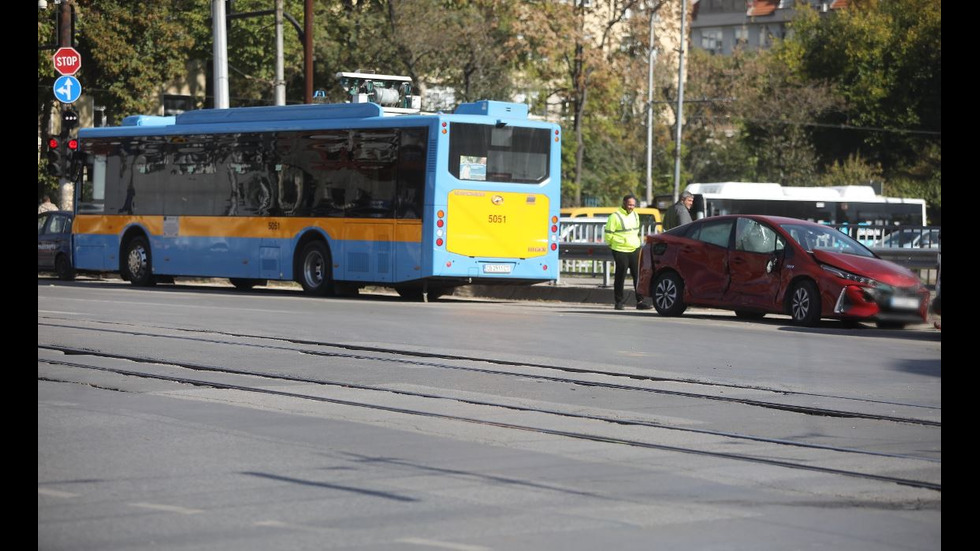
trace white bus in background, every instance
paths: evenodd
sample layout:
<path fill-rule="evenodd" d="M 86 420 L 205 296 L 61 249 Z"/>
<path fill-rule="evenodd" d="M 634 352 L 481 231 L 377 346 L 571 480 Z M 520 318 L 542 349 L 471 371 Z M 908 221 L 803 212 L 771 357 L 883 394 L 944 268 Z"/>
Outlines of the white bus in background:
<path fill-rule="evenodd" d="M 920 198 L 899 198 L 877 195 L 871 186 L 803 187 L 783 186 L 777 183 L 720 182 L 716 183 L 692 183 L 685 189 L 695 195 L 695 202 L 691 209 L 693 219 L 728 214 L 754 214 L 792 217 L 835 226 L 841 228 L 858 226 L 857 230 L 847 232 L 865 244 L 872 244 L 884 235 L 887 226 L 924 226 L 926 221 L 926 202 Z M 673 200 L 672 196 L 657 196 L 657 206 L 662 211 L 670 206 Z"/>

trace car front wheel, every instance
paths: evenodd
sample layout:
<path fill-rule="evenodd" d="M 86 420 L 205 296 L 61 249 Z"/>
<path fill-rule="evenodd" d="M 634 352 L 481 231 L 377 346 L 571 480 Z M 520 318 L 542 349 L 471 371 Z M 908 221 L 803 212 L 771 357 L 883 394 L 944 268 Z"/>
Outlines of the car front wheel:
<path fill-rule="evenodd" d="M 790 293 L 787 306 L 787 310 L 795 324 L 805 326 L 813 326 L 817 324 L 821 316 L 821 303 L 819 293 L 816 286 L 812 281 L 807 280 L 803 280 L 794 285 Z"/>
<path fill-rule="evenodd" d="M 683 301 L 683 281 L 676 272 L 662 272 L 656 279 L 653 286 L 653 299 L 654 305 L 659 314 L 663 316 L 679 316 L 686 310 L 686 306 Z"/>

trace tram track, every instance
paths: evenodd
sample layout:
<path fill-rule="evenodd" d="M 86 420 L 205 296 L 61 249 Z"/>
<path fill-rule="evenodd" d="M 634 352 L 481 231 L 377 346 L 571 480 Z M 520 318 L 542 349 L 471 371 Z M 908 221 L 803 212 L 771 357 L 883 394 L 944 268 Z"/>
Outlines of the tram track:
<path fill-rule="evenodd" d="M 397 414 L 431 418 L 603 443 L 701 456 L 733 461 L 753 463 L 889 483 L 941 492 L 941 484 L 927 480 L 890 476 L 862 471 L 828 467 L 812 463 L 767 457 L 756 454 L 744 454 L 672 445 L 594 433 L 498 421 L 462 415 L 453 415 L 415 408 L 399 407 L 374 402 L 342 399 L 315 395 L 311 393 L 279 390 L 255 385 L 232 384 L 196 377 L 158 374 L 135 370 L 81 362 L 38 357 L 38 362 L 50 365 L 98 371 L 131 377 L 164 381 L 201 387 L 283 397 L 380 411 Z M 467 400 L 430 393 L 421 393 L 340 382 L 334 382 L 192 364 L 169 362 L 118 354 L 93 354 L 86 350 L 39 346 L 39 350 L 55 350 L 67 355 L 78 356 L 84 355 L 138 363 L 162 365 L 204 373 L 253 377 L 261 380 L 346 388 L 401 395 L 416 398 L 459 401 L 471 405 L 538 413 L 620 425 L 701 433 L 726 438 L 751 440 L 772 445 L 817 449 L 830 452 L 858 454 L 897 459 L 939 463 L 934 459 L 882 453 L 735 434 L 722 431 L 672 427 L 668 425 L 644 421 L 606 418 L 602 416 L 579 414 L 475 400 Z M 39 379 L 57 382 L 73 382 L 55 377 L 39 375 Z"/>
<path fill-rule="evenodd" d="M 941 421 L 915 417 L 890 415 L 821 407 L 700 392 L 659 388 L 614 382 L 607 382 L 562 376 L 508 371 L 445 362 L 480 363 L 498 366 L 595 376 L 647 383 L 674 383 L 700 387 L 752 391 L 782 396 L 809 398 L 823 398 L 868 404 L 937 410 L 928 406 L 824 394 L 774 389 L 756 385 L 743 385 L 654 376 L 527 362 L 404 349 L 359 345 L 251 334 L 156 327 L 151 328 L 190 334 L 186 335 L 166 335 L 150 332 L 144 329 L 89 328 L 72 325 L 72 329 L 105 332 L 141 337 L 173 339 L 292 352 L 314 356 L 399 363 L 441 369 L 447 369 L 492 375 L 569 384 L 587 387 L 640 392 L 729 403 L 814 416 L 874 420 L 941 428 Z M 45 346 L 71 354 L 103 354 L 99 350 L 52 346 Z M 271 341 L 263 343 L 227 341 L 217 337 Z M 132 325 L 98 321 L 102 325 L 132 327 Z M 39 322 L 39 326 L 66 327 L 55 323 Z M 423 360 L 443 360 L 443 363 Z M 302 350 L 296 346 L 312 347 Z"/>

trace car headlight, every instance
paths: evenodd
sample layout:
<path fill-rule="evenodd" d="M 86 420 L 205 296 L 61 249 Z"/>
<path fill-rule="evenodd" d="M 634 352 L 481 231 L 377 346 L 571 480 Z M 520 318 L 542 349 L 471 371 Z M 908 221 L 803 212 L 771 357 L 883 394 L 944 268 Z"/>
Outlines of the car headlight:
<path fill-rule="evenodd" d="M 842 270 L 833 266 L 822 264 L 821 267 L 826 271 L 842 279 L 876 288 L 881 287 L 887 287 L 886 285 L 874 279 L 862 276 Z"/>

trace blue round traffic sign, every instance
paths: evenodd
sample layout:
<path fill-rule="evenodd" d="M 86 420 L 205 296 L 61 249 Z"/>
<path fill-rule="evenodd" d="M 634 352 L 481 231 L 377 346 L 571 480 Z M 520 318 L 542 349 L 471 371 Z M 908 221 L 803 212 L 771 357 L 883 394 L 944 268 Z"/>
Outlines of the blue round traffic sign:
<path fill-rule="evenodd" d="M 63 103 L 73 103 L 81 96 L 81 86 L 79 80 L 72 76 L 60 76 L 55 82 L 53 89 L 56 98 Z"/>

